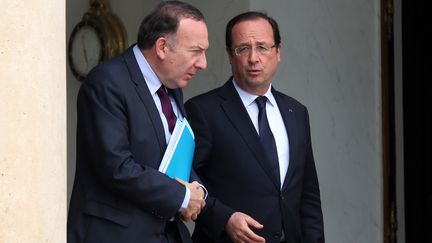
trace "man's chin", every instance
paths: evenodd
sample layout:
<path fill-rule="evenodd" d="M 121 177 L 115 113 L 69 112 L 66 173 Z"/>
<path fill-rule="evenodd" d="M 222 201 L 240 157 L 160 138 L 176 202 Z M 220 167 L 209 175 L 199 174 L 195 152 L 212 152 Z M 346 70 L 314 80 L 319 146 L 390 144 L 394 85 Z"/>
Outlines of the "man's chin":
<path fill-rule="evenodd" d="M 252 76 L 254 77 L 249 76 L 247 80 L 247 81 L 251 86 L 258 87 L 263 85 L 267 82 L 260 76 Z"/>
<path fill-rule="evenodd" d="M 182 89 L 187 87 L 189 83 L 189 80 L 183 80 L 181 81 L 180 81 L 177 83 L 177 87 Z"/>

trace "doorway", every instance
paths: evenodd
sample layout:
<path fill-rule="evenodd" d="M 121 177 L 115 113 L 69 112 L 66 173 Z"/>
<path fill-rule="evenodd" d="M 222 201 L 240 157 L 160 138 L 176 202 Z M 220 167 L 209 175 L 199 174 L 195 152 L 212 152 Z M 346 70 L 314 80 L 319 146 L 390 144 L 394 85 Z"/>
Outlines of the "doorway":
<path fill-rule="evenodd" d="M 406 242 L 432 242 L 432 235 L 429 227 L 432 216 L 432 164 L 430 152 L 432 148 L 431 138 L 432 140 L 432 110 L 429 99 L 431 96 L 431 90 L 427 88 L 427 83 L 431 81 L 430 74 L 427 73 L 427 69 L 431 67 L 431 44 L 432 39 L 430 36 L 431 28 L 426 15 L 428 11 L 425 1 L 402 1 L 402 22 L 403 90 L 404 149 L 405 199 L 405 224 Z"/>

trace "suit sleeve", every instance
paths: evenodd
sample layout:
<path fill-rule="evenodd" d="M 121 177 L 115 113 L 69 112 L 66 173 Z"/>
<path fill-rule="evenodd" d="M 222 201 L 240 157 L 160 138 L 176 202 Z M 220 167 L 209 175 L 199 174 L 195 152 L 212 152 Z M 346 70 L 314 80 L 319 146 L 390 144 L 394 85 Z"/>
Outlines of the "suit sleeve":
<path fill-rule="evenodd" d="M 141 163 L 136 162 L 130 148 L 129 112 L 126 98 L 125 89 L 113 80 L 113 74 L 109 75 L 107 70 L 97 69 L 90 73 L 87 81 L 83 83 L 78 96 L 78 122 L 77 133 L 78 147 L 87 159 L 92 171 L 91 175 L 97 175 L 91 180 L 98 180 L 104 186 L 104 190 L 108 190 L 124 200 L 134 203 L 144 210 L 162 219 L 168 219 L 175 215 L 180 207 L 185 195 L 185 187 L 154 169 Z M 142 129 L 154 129 L 146 127 Z M 147 151 L 151 153 L 155 151 Z"/>
<path fill-rule="evenodd" d="M 311 141 L 309 119 L 307 110 L 305 108 L 305 125 L 307 142 L 306 146 L 306 165 L 304 175 L 301 208 L 302 237 L 305 242 L 315 243 L 318 242 L 324 242 L 323 218 L 322 214 L 320 196 L 320 192 L 317 175 L 314 159 Z"/>
<path fill-rule="evenodd" d="M 193 100 L 187 102 L 185 105 L 188 116 L 195 135 L 196 146 L 195 150 L 193 167 L 198 175 L 203 181 L 205 187 L 205 175 L 201 174 L 201 168 L 205 167 L 211 157 L 212 145 L 212 133 L 207 124 L 206 118 L 201 111 L 200 107 Z M 221 237 L 229 218 L 235 211 L 212 196 L 211 188 L 206 188 L 210 191 L 208 197 L 206 200 L 206 206 L 200 214 L 197 220 L 203 226 L 202 230 L 213 239 L 217 239 Z"/>

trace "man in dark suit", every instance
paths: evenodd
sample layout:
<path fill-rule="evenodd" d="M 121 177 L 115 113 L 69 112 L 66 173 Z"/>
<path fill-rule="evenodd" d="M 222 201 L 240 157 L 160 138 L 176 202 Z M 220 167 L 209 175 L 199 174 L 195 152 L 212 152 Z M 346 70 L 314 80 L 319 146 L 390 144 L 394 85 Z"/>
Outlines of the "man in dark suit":
<path fill-rule="evenodd" d="M 233 77 L 221 87 L 191 99 L 185 104 L 196 138 L 194 165 L 196 172 L 209 191 L 206 206 L 197 219 L 192 241 L 201 243 L 218 242 L 304 242 L 324 242 L 323 223 L 318 182 L 312 149 L 308 113 L 306 107 L 294 99 L 275 90 L 271 84 L 280 59 L 281 49 L 280 35 L 276 21 L 261 12 L 248 12 L 235 17 L 228 23 L 226 31 L 226 46 L 233 73 Z"/>
<path fill-rule="evenodd" d="M 67 235 L 68 242 L 158 243 L 165 242 L 192 242 L 189 233 L 179 216 L 186 220 L 195 219 L 204 205 L 204 191 L 193 172 L 190 179 L 192 183 L 173 180 L 157 170 L 171 135 L 172 128 L 177 118 L 181 120 L 185 116 L 181 88 L 185 87 L 197 71 L 207 68 L 205 52 L 208 48 L 208 32 L 202 13 L 191 5 L 175 1 L 164 1 L 142 21 L 138 36 L 138 44 L 131 47 L 118 57 L 98 66 L 91 71 L 80 89 L 78 98 L 77 155 L 76 173 L 68 216 Z"/>

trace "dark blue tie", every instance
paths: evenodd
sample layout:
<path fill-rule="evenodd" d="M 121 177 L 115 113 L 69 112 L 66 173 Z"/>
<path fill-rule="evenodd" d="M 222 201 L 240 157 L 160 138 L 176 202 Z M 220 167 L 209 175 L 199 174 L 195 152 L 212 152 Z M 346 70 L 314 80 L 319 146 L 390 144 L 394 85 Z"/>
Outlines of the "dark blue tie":
<path fill-rule="evenodd" d="M 280 184 L 280 177 L 278 157 L 276 143 L 268 122 L 268 119 L 266 113 L 266 108 L 267 96 L 260 96 L 255 99 L 259 109 L 258 119 L 259 135 L 262 146 L 265 152 L 273 170 L 278 179 Z"/>

